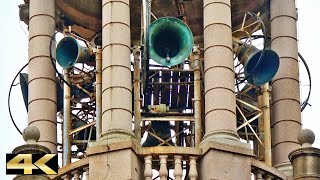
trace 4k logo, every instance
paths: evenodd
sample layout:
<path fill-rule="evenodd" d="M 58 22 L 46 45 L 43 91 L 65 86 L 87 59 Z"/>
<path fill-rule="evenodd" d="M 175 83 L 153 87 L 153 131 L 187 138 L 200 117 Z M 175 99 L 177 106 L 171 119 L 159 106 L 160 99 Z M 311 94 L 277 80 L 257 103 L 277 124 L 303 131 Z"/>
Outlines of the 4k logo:
<path fill-rule="evenodd" d="M 26 174 L 30 175 L 35 174 L 43 174 L 52 175 L 57 174 L 58 170 L 58 158 L 57 154 L 6 154 L 6 173 L 9 174 Z"/>

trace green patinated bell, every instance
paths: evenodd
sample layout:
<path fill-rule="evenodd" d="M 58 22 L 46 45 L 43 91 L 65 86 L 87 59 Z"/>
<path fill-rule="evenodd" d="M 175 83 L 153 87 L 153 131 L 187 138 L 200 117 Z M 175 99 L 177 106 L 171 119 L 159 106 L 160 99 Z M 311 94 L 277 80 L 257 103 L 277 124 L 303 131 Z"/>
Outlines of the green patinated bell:
<path fill-rule="evenodd" d="M 86 47 L 81 46 L 77 41 L 77 40 L 72 37 L 64 37 L 58 44 L 56 50 L 57 61 L 60 66 L 64 68 L 69 68 L 76 64 L 77 63 L 90 61 L 90 56 L 89 49 Z"/>
<path fill-rule="evenodd" d="M 149 50 L 150 58 L 156 62 L 162 65 L 167 66 L 173 66 L 181 63 L 188 57 L 191 52 L 193 45 L 193 36 L 191 31 L 187 25 L 179 19 L 171 17 L 164 17 L 158 19 L 151 24 L 149 28 Z"/>

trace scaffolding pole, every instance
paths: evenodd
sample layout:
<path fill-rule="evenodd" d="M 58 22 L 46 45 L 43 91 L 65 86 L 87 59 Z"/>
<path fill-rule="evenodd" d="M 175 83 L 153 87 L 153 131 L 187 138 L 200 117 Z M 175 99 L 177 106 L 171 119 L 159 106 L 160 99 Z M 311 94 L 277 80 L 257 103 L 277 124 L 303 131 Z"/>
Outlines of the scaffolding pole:
<path fill-rule="evenodd" d="M 134 60 L 134 80 L 133 84 L 134 88 L 134 115 L 135 131 L 134 129 L 135 136 L 139 143 L 140 141 L 141 143 L 141 115 L 140 110 L 141 106 L 140 89 L 140 47 L 138 46 L 134 46 L 133 52 Z"/>
<path fill-rule="evenodd" d="M 71 114 L 70 105 L 71 90 L 68 84 L 64 83 L 64 103 L 63 122 L 63 166 L 65 166 L 71 163 L 71 143 L 70 139 L 69 132 L 71 129 Z M 66 82 L 70 83 L 70 80 L 69 69 L 64 69 L 64 78 Z"/>
<path fill-rule="evenodd" d="M 265 151 L 264 149 L 265 157 L 265 163 L 270 166 L 272 166 L 272 162 L 271 143 L 271 131 L 270 112 L 270 105 L 269 103 L 270 99 L 269 86 L 268 82 L 261 87 L 262 91 L 262 107 L 263 115 L 264 133 L 264 143 Z"/>
<path fill-rule="evenodd" d="M 102 55 L 102 51 L 100 46 L 98 46 L 96 50 L 96 139 L 98 140 L 101 134 L 102 126 Z"/>
<path fill-rule="evenodd" d="M 200 59 L 200 50 L 199 46 L 194 46 L 193 50 L 194 62 L 193 60 L 194 76 L 194 100 L 193 98 L 194 104 L 194 112 L 195 132 L 195 147 L 199 147 L 199 145 L 201 141 L 202 136 L 201 119 L 201 78 L 200 65 L 201 63 L 199 59 Z"/>

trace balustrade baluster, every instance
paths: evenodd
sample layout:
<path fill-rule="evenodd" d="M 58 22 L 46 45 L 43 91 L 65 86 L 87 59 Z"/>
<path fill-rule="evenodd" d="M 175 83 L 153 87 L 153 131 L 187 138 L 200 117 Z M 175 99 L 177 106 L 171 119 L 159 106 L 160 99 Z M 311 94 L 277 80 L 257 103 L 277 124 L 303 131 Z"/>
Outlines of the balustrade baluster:
<path fill-rule="evenodd" d="M 174 156 L 174 164 L 175 162 L 174 170 L 174 174 L 175 180 L 182 180 L 182 176 L 183 174 L 181 160 L 182 160 L 182 156 L 178 155 Z"/>
<path fill-rule="evenodd" d="M 197 163 L 196 164 L 197 157 L 191 156 L 190 155 L 189 161 L 190 159 L 190 163 L 189 176 L 190 180 L 197 180 L 198 174 L 196 165 Z"/>
<path fill-rule="evenodd" d="M 65 180 L 70 180 L 70 175 L 67 174 L 60 177 L 62 178 L 60 179 Z"/>
<path fill-rule="evenodd" d="M 84 166 L 83 170 L 85 173 L 86 180 L 89 180 L 89 166 L 85 167 Z"/>
<path fill-rule="evenodd" d="M 159 155 L 160 163 L 160 168 L 159 172 L 160 180 L 167 180 L 168 176 L 167 161 L 168 156 L 166 155 Z"/>
<path fill-rule="evenodd" d="M 80 175 L 82 173 L 78 170 L 76 170 L 70 173 L 73 175 L 74 179 L 75 180 L 81 180 Z"/>
<path fill-rule="evenodd" d="M 263 171 L 259 170 L 258 169 L 255 173 L 256 177 L 256 180 L 263 180 L 263 177 L 262 177 L 264 173 Z"/>
<path fill-rule="evenodd" d="M 271 175 L 269 174 L 268 174 L 265 176 L 265 180 L 271 180 L 275 178 Z"/>
<path fill-rule="evenodd" d="M 145 166 L 144 173 L 145 180 L 152 180 L 153 173 L 152 170 L 152 156 L 148 156 L 144 157 L 145 162 Z"/>

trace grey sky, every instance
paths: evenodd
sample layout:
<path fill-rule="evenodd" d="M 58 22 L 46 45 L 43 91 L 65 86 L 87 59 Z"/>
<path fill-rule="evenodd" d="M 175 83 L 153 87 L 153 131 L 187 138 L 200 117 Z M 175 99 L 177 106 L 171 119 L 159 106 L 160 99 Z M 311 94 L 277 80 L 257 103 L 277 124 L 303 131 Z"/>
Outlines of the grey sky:
<path fill-rule="evenodd" d="M 2 96 L 0 103 L 1 127 L 0 135 L 2 144 L 2 148 L 0 150 L 0 179 L 3 180 L 12 179 L 12 176 L 5 176 L 5 153 L 9 153 L 16 147 L 25 143 L 20 135 L 15 129 L 11 122 L 8 112 L 7 105 L 7 96 L 10 85 L 15 75 L 23 65 L 27 63 L 28 54 L 27 49 L 28 39 L 25 33 L 20 26 L 24 22 L 19 22 L 18 9 L 17 5 L 22 2 L 19 0 L 2 0 L 0 3 L 0 23 L 1 21 L 0 38 L 3 41 L 0 44 L 0 58 L 2 65 L 2 69 L 0 72 L 1 83 L 0 88 L 0 93 Z M 303 127 L 312 129 L 316 134 L 316 141 L 315 146 L 320 148 L 320 118 L 318 118 L 317 114 L 320 110 L 320 97 L 318 92 L 320 92 L 319 71 L 320 59 L 319 61 L 320 41 L 320 37 L 318 32 L 320 28 L 320 23 L 318 23 L 320 4 L 320 0 L 296 0 L 299 14 L 298 26 L 299 50 L 306 60 L 310 68 L 312 74 L 313 82 L 312 94 L 310 102 L 312 106 L 306 108 L 303 114 Z M 13 87 L 11 103 L 12 110 L 14 118 L 20 129 L 23 130 L 27 124 L 27 114 L 25 109 L 20 91 L 20 86 Z M 300 71 L 302 84 L 308 84 L 306 77 L 305 71 L 304 69 Z M 302 88 L 302 97 L 304 98 L 308 88 Z M 300 69 L 302 68 L 302 64 L 300 64 Z"/>

